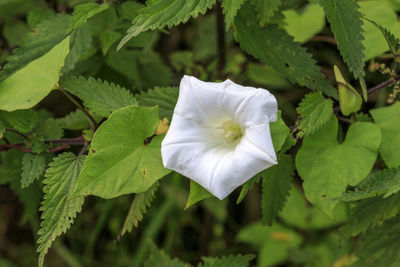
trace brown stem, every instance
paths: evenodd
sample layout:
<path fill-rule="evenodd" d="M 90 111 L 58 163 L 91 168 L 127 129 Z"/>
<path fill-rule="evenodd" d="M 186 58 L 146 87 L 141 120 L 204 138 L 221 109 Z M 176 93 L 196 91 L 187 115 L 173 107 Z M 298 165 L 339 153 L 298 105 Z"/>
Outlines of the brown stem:
<path fill-rule="evenodd" d="M 317 41 L 324 42 L 332 44 L 336 46 L 337 45 L 337 41 L 332 37 L 328 36 L 316 35 L 318 36 L 315 36 L 311 39 L 308 41 Z"/>
<path fill-rule="evenodd" d="M 30 153 L 32 152 L 32 150 L 22 147 L 18 145 L 8 144 L 0 144 L 0 151 L 5 151 L 9 149 L 15 149 L 23 152 Z"/>
<path fill-rule="evenodd" d="M 59 144 L 76 145 L 82 145 L 86 142 L 82 135 L 81 137 L 74 138 L 58 139 L 54 139 L 46 140 L 45 143 L 48 144 Z"/>
<path fill-rule="evenodd" d="M 60 139 L 46 140 L 45 143 L 48 144 L 61 144 L 61 146 L 56 147 L 49 150 L 49 152 L 57 152 L 63 150 L 68 147 L 72 145 L 84 145 L 87 143 L 82 136 L 81 137 L 68 139 Z M 32 150 L 28 149 L 24 147 L 26 145 L 23 143 L 20 143 L 16 144 L 0 144 L 0 151 L 6 151 L 10 149 L 14 149 L 22 151 L 28 153 L 32 153 Z"/>

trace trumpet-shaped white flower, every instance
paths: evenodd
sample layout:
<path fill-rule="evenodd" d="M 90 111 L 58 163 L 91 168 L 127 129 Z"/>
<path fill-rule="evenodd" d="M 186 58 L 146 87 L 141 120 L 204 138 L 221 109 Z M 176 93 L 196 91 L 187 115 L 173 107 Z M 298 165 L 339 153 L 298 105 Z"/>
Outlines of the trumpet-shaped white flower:
<path fill-rule="evenodd" d="M 224 198 L 236 188 L 251 178 L 259 172 L 276 164 L 277 161 L 270 134 L 269 123 L 277 120 L 277 103 L 275 97 L 266 90 L 240 86 L 229 80 L 221 83 L 204 82 L 189 76 L 184 76 L 180 83 L 179 96 L 168 133 L 162 142 L 161 151 L 164 166 L 192 179 L 220 199 Z"/>

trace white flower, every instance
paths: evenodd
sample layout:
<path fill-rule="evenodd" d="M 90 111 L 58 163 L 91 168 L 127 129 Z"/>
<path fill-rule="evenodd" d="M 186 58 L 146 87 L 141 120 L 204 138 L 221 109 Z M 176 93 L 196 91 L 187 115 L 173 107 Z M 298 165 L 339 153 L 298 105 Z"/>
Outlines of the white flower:
<path fill-rule="evenodd" d="M 224 198 L 236 188 L 244 183 L 259 172 L 274 165 L 277 161 L 270 134 L 269 123 L 277 120 L 277 103 L 275 97 L 266 90 L 240 86 L 229 80 L 221 83 L 204 82 L 189 76 L 184 76 L 180 84 L 179 96 L 169 130 L 162 143 L 161 152 L 164 166 L 192 179 L 220 199 Z"/>

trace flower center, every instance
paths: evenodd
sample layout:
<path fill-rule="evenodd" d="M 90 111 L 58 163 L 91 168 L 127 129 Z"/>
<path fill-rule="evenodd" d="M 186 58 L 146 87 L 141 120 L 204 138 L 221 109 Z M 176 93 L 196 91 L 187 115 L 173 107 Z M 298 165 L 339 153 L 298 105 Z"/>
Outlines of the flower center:
<path fill-rule="evenodd" d="M 231 120 L 228 121 L 225 121 L 222 125 L 225 134 L 224 137 L 230 141 L 235 141 L 239 140 L 242 136 L 242 131 L 241 126 Z"/>

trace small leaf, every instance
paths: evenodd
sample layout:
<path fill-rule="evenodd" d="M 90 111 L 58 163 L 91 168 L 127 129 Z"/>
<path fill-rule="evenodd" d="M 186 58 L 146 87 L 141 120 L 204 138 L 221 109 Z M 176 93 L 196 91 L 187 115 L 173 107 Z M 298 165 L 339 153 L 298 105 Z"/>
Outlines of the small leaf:
<path fill-rule="evenodd" d="M 44 156 L 27 153 L 23 156 L 22 163 L 21 184 L 22 188 L 26 188 L 27 187 L 36 180 L 37 180 L 43 175 L 46 165 Z"/>
<path fill-rule="evenodd" d="M 223 0 L 222 3 L 223 13 L 225 16 L 225 17 L 226 30 L 227 32 L 233 23 L 235 17 L 242 4 L 243 4 L 245 0 Z"/>
<path fill-rule="evenodd" d="M 346 81 L 343 77 L 338 67 L 335 64 L 334 69 L 334 71 L 337 83 L 338 83 L 339 97 L 339 101 L 341 110 L 343 114 L 343 115 L 347 116 L 360 110 L 362 104 L 362 100 L 361 97 L 355 89 L 348 83 Z"/>
<path fill-rule="evenodd" d="M 23 133 L 27 133 L 31 132 L 34 127 L 38 124 L 39 120 L 38 115 L 35 111 L 31 110 L 15 110 L 17 111 L 9 112 L 4 112 L 2 113 L 3 115 L 13 128 L 18 131 Z"/>
<path fill-rule="evenodd" d="M 259 182 L 261 177 L 263 174 L 263 172 L 261 172 L 249 180 L 245 183 L 243 184 L 241 192 L 236 202 L 236 204 L 237 204 L 241 203 L 244 198 L 247 194 L 253 188 L 255 184 Z"/>
<path fill-rule="evenodd" d="M 178 97 L 179 91 L 178 87 L 156 87 L 156 88 L 141 92 L 141 93 L 136 95 L 137 100 L 141 106 L 153 106 L 158 105 L 160 110 L 160 118 L 162 119 L 166 117 L 169 120 L 171 120 Z"/>
<path fill-rule="evenodd" d="M 251 0 L 251 2 L 254 6 L 257 13 L 257 18 L 260 22 L 260 26 L 264 27 L 265 25 L 270 23 L 272 19 L 279 9 L 283 2 L 283 0 Z"/>
<path fill-rule="evenodd" d="M 190 207 L 196 203 L 203 200 L 213 197 L 213 195 L 200 185 L 194 181 L 192 180 L 190 180 L 190 191 L 189 195 L 185 208 L 186 209 Z"/>
<path fill-rule="evenodd" d="M 79 5 L 75 7 L 71 21 L 69 25 L 68 32 L 69 32 L 79 27 L 83 24 L 90 18 L 103 11 L 109 8 L 110 7 L 109 5 L 105 3 L 100 5 L 95 3 L 85 3 Z"/>
<path fill-rule="evenodd" d="M 92 123 L 91 121 L 83 111 L 79 109 L 76 109 L 76 110 L 70 113 L 64 117 L 56 119 L 58 123 L 63 129 L 74 130 L 78 130 L 90 128 L 92 127 Z"/>

